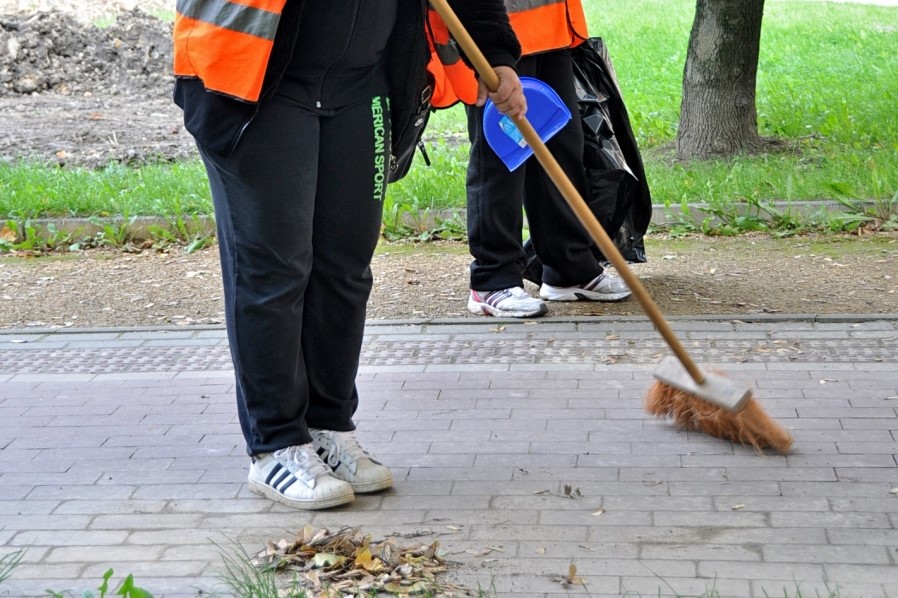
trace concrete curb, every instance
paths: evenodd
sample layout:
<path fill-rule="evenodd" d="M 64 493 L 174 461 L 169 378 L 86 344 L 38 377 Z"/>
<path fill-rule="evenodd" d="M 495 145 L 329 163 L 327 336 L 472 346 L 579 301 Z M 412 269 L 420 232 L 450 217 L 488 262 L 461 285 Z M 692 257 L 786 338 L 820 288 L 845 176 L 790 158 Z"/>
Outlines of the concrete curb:
<path fill-rule="evenodd" d="M 92 236 L 103 231 L 105 226 L 119 227 L 127 225 L 132 235 L 139 237 L 148 236 L 153 228 L 171 229 L 174 218 L 151 216 L 124 218 L 119 216 L 98 219 L 78 218 L 41 218 L 28 220 L 36 229 L 38 235 L 46 235 L 47 229 L 52 226 L 58 231 L 71 234 Z M 669 225 L 685 221 L 701 222 L 709 218 L 714 222 L 720 222 L 709 203 L 695 203 L 688 206 L 689 213 L 685 214 L 680 206 L 667 207 L 661 204 L 653 204 L 651 224 L 658 226 Z M 807 218 L 819 214 L 851 212 L 847 206 L 835 200 L 812 200 L 808 201 L 770 201 L 765 204 L 780 213 L 801 218 Z M 185 224 L 190 231 L 207 235 L 215 233 L 215 218 L 209 214 L 185 217 Z M 456 220 L 465 221 L 465 211 L 460 209 L 426 210 L 424 216 L 430 220 L 428 227 L 442 220 Z M 762 221 L 771 221 L 773 216 L 748 204 L 738 202 L 731 205 L 735 214 L 741 216 L 750 215 Z M 874 201 L 861 201 L 856 203 L 860 210 L 875 207 Z M 407 224 L 421 225 L 420 220 L 413 222 L 410 214 L 406 214 Z"/>
<path fill-rule="evenodd" d="M 506 324 L 511 323 L 526 324 L 530 326 L 541 324 L 587 324 L 649 322 L 646 316 L 597 316 L 563 317 L 559 316 L 527 320 L 511 318 L 452 318 L 388 319 L 367 321 L 365 326 L 374 332 L 380 327 L 413 326 L 481 326 L 495 322 Z M 875 313 L 869 314 L 725 314 L 682 316 L 666 316 L 667 320 L 674 322 L 720 322 L 765 323 L 788 322 L 821 323 L 855 323 L 873 321 L 898 321 L 898 313 Z M 174 325 L 66 328 L 45 327 L 0 329 L 0 336 L 39 334 L 82 334 L 138 332 L 215 331 L 224 330 L 226 326 L 222 325 L 200 325 L 178 326 Z"/>

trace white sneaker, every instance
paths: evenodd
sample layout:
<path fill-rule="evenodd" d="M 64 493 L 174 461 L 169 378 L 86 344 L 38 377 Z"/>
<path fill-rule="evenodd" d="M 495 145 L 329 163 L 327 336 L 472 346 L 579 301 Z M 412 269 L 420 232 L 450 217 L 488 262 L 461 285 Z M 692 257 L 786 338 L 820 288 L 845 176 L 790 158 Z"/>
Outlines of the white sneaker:
<path fill-rule="evenodd" d="M 629 297 L 631 292 L 623 280 L 606 272 L 604 272 L 597 277 L 582 285 L 567 287 L 557 287 L 543 283 L 540 289 L 540 298 L 550 301 L 576 301 L 580 300 L 599 301 L 618 301 Z"/>
<path fill-rule="evenodd" d="M 248 480 L 249 489 L 253 492 L 294 508 L 311 510 L 328 508 L 352 502 L 355 498 L 352 486 L 334 476 L 331 471 L 322 461 L 311 444 L 292 446 L 270 453 L 262 454 L 254 457 L 249 473 Z"/>
<path fill-rule="evenodd" d="M 497 317 L 504 317 L 521 318 L 542 316 L 548 312 L 548 306 L 542 301 L 532 297 L 521 287 L 512 287 L 512 288 L 490 291 L 481 291 L 471 290 L 468 302 L 468 308 L 471 313 L 491 315 Z"/>
<path fill-rule="evenodd" d="M 353 432 L 343 432 L 315 429 L 309 429 L 313 439 L 312 444 L 323 462 L 331 469 L 334 476 L 350 484 L 353 490 L 358 493 L 368 493 L 390 488 L 393 484 L 392 474 L 389 469 L 373 458 L 373 456 L 360 446 Z"/>

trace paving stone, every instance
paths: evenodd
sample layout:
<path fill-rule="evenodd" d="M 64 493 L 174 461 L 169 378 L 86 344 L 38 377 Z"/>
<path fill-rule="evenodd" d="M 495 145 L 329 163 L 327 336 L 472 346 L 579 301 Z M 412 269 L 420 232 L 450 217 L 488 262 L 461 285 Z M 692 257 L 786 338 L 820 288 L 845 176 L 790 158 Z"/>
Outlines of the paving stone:
<path fill-rule="evenodd" d="M 621 579 L 621 592 L 617 595 L 649 596 L 751 596 L 750 583 L 744 579 L 698 578 L 691 578 L 687 579 L 672 577 L 659 578 L 651 575 L 646 575 L 641 577 L 629 576 Z"/>
<path fill-rule="evenodd" d="M 570 595 L 558 580 L 575 561 L 593 596 L 679 591 L 683 596 L 713 589 L 721 595 L 758 596 L 800 583 L 804 595 L 813 595 L 824 580 L 848 595 L 887 596 L 896 560 L 895 480 L 898 415 L 888 396 L 898 395 L 893 367 L 898 361 L 898 321 L 819 320 L 786 321 L 772 316 L 745 323 L 735 318 L 675 321 L 701 365 L 753 385 L 766 411 L 795 434 L 795 449 L 789 457 L 765 455 L 701 433 L 688 433 L 644 413 L 642 405 L 655 363 L 669 351 L 645 319 L 518 322 L 479 321 L 465 324 L 386 323 L 369 326 L 360 371 L 359 437 L 393 469 L 397 486 L 385 493 L 359 497 L 354 505 L 320 513 L 294 511 L 251 494 L 245 486 L 247 461 L 233 405 L 233 372 L 222 328 L 80 332 L 70 335 L 33 331 L 0 336 L 0 528 L 0 542 L 14 548 L 36 538 L 24 582 L 60 580 L 58 587 L 93 587 L 107 561 L 137 572 L 136 581 L 163 598 L 190 596 L 196 580 L 214 579 L 216 551 L 197 547 L 197 531 L 257 546 L 305 525 L 357 525 L 374 534 L 419 533 L 459 552 L 459 577 L 513 597 Z M 27 343 L 2 342 L 7 335 Z M 35 486 L 34 468 L 44 473 Z M 490 545 L 504 549 L 479 554 Z"/>

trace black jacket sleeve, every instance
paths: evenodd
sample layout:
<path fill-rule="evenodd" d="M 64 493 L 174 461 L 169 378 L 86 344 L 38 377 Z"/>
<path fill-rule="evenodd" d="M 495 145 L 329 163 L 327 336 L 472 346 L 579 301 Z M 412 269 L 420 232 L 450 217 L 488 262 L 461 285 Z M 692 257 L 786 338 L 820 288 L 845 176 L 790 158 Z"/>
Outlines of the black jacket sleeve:
<path fill-rule="evenodd" d="M 488 61 L 493 66 L 509 66 L 514 67 L 521 54 L 521 47 L 511 27 L 503 0 L 448 0 L 449 4 Z"/>

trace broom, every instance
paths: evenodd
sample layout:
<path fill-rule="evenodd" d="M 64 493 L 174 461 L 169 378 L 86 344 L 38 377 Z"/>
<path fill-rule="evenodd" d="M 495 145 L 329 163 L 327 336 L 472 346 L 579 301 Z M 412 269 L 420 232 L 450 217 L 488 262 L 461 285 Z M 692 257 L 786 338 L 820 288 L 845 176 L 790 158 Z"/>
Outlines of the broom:
<path fill-rule="evenodd" d="M 514 123 L 532 149 L 534 154 L 579 220 L 607 258 L 614 266 L 675 355 L 665 358 L 653 374 L 657 380 L 646 397 L 646 410 L 657 417 L 672 416 L 679 426 L 753 446 L 758 451 L 768 447 L 785 454 L 791 446 L 791 438 L 788 432 L 770 419 L 753 398 L 749 389 L 734 383 L 722 376 L 704 373 L 697 367 L 647 291 L 629 267 L 623 257 L 526 117 L 511 117 Z M 494 92 L 499 86 L 498 76 L 445 0 L 429 0 L 432 6 L 441 17 L 487 87 Z"/>

